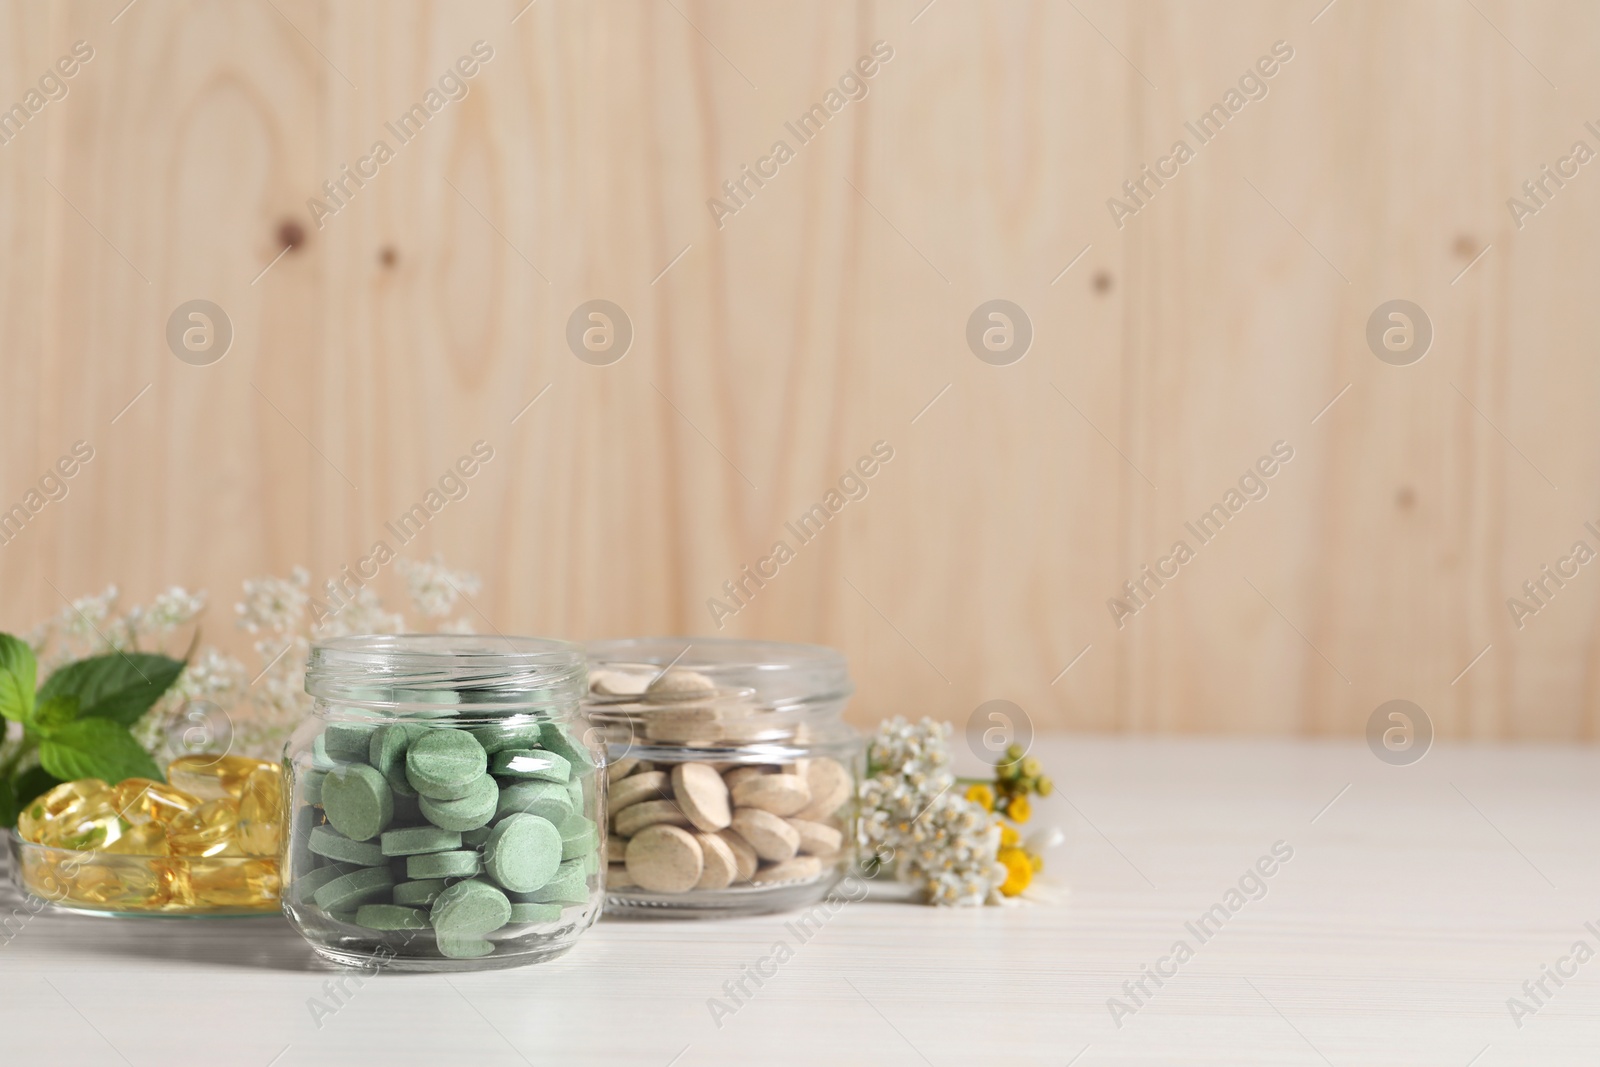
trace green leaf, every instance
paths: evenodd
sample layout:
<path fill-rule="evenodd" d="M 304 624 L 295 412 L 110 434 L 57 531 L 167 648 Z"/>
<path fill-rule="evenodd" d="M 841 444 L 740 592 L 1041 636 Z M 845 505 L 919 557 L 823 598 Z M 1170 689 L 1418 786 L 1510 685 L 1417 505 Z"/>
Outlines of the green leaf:
<path fill-rule="evenodd" d="M 0 780 L 0 826 L 8 829 L 15 826 L 22 807 L 16 798 L 16 793 L 13 780 L 9 779 Z"/>
<path fill-rule="evenodd" d="M 36 765 L 13 778 L 18 811 L 23 810 L 33 800 L 58 785 L 61 780 L 53 776 L 42 767 Z"/>
<path fill-rule="evenodd" d="M 74 694 L 48 696 L 39 702 L 26 725 L 39 735 L 49 736 L 62 726 L 78 718 L 80 713 L 79 699 Z"/>
<path fill-rule="evenodd" d="M 106 718 L 83 718 L 60 727 L 40 743 L 40 763 L 50 775 L 62 780 L 96 777 L 114 785 L 127 777 L 146 777 L 159 780 L 163 777 L 157 765 L 126 728 Z"/>
<path fill-rule="evenodd" d="M 11 635 L 0 633 L 0 715 L 9 720 L 24 721 L 33 710 L 37 667 L 33 652 L 26 643 Z"/>
<path fill-rule="evenodd" d="M 39 700 L 71 695 L 77 698 L 81 717 L 105 718 L 126 726 L 135 723 L 175 681 L 185 666 L 184 662 L 158 654 L 113 652 L 68 664 L 52 674 L 39 691 Z"/>

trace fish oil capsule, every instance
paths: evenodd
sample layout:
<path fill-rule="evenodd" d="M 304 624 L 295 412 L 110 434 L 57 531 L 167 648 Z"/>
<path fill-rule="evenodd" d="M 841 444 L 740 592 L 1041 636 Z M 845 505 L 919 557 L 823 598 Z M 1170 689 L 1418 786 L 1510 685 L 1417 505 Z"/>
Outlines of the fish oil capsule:
<path fill-rule="evenodd" d="M 18 831 L 24 839 L 40 844 L 47 824 L 82 807 L 88 798 L 105 791 L 108 787 L 104 781 L 96 778 L 87 778 L 69 782 L 61 783 L 32 801 L 19 816 Z"/>
<path fill-rule="evenodd" d="M 145 778 L 129 778 L 116 785 L 111 792 L 112 802 L 122 817 L 131 823 L 138 824 L 153 821 L 164 824 L 182 812 L 198 807 L 201 802 L 200 798 L 168 784 Z"/>
<path fill-rule="evenodd" d="M 192 906 L 204 908 L 272 907 L 278 903 L 280 887 L 279 869 L 276 861 L 262 858 L 231 858 L 227 859 L 191 859 L 187 861 L 189 890 L 192 894 Z"/>
<path fill-rule="evenodd" d="M 167 840 L 166 828 L 162 823 L 152 820 L 129 826 L 116 841 L 107 847 L 105 851 L 116 854 L 149 857 L 170 855 L 170 847 Z"/>
<path fill-rule="evenodd" d="M 281 838 L 282 794 L 280 769 L 270 765 L 256 769 L 247 779 L 239 802 L 238 843 L 244 853 L 255 856 L 277 856 Z"/>
<path fill-rule="evenodd" d="M 84 799 L 80 805 L 73 806 L 63 815 L 50 820 L 46 825 L 42 843 L 55 847 L 80 851 L 105 849 L 117 842 L 129 824 L 122 820 L 112 801 L 110 790 L 103 790 Z"/>
<path fill-rule="evenodd" d="M 231 797 L 222 797 L 202 803 L 198 808 L 180 814 L 167 826 L 167 839 L 172 856 L 213 857 L 238 853 L 235 839 L 239 817 L 239 803 Z"/>
<path fill-rule="evenodd" d="M 68 899 L 81 903 L 127 910 L 145 910 L 162 907 L 170 899 L 165 871 L 158 866 L 161 861 L 142 857 L 102 854 L 73 870 L 68 887 Z"/>
<path fill-rule="evenodd" d="M 262 768 L 277 768 L 276 763 L 240 756 L 208 754 L 182 755 L 168 764 L 167 779 L 172 786 L 203 799 L 212 799 L 228 796 L 236 799 L 241 796 L 245 783 L 253 772 Z"/>

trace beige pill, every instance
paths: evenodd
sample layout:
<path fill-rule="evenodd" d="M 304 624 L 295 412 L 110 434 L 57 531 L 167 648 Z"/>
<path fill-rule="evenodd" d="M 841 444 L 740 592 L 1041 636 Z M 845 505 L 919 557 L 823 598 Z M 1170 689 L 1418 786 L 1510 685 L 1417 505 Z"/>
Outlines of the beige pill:
<path fill-rule="evenodd" d="M 769 765 L 741 765 L 724 773 L 724 781 L 730 790 L 740 782 L 748 778 L 777 772 L 777 768 Z"/>
<path fill-rule="evenodd" d="M 631 775 L 616 782 L 609 790 L 609 810 L 614 814 L 632 805 L 645 800 L 666 795 L 669 787 L 668 777 L 665 772 L 651 771 Z"/>
<path fill-rule="evenodd" d="M 683 668 L 670 668 L 653 681 L 644 692 L 645 700 L 651 703 L 666 703 L 697 699 L 714 694 L 716 685 L 708 676 L 695 671 Z"/>
<path fill-rule="evenodd" d="M 709 703 L 665 704 L 658 707 L 653 706 L 645 712 L 648 722 L 676 727 L 684 727 L 694 724 L 717 723 L 723 721 L 723 715 L 716 704 Z"/>
<path fill-rule="evenodd" d="M 829 856 L 837 852 L 841 848 L 843 837 L 839 830 L 821 823 L 791 817 L 787 823 L 799 833 L 799 852 L 815 856 Z"/>
<path fill-rule="evenodd" d="M 748 842 L 731 829 L 720 831 L 715 835 L 728 846 L 736 861 L 736 881 L 748 881 L 758 869 L 760 858 Z"/>
<path fill-rule="evenodd" d="M 850 773 L 842 764 L 830 758 L 822 757 L 811 760 L 806 776 L 812 799 L 806 806 L 796 813 L 796 817 L 812 821 L 818 821 L 833 814 L 849 799 L 853 788 Z"/>
<path fill-rule="evenodd" d="M 646 721 L 645 733 L 647 740 L 671 743 L 705 743 L 717 741 L 722 738 L 722 725 L 716 722 L 702 723 L 685 723 L 657 722 L 654 716 Z"/>
<path fill-rule="evenodd" d="M 622 862 L 625 858 L 627 839 L 612 835 L 607 837 L 607 862 L 617 863 Z"/>
<path fill-rule="evenodd" d="M 712 832 L 726 828 L 731 820 L 728 789 L 714 769 L 704 763 L 684 763 L 673 768 L 671 775 L 673 795 L 679 807 L 695 827 L 701 831 Z"/>
<path fill-rule="evenodd" d="M 644 693 L 653 675 L 602 669 L 591 674 L 589 681 L 591 691 L 602 696 L 639 696 Z"/>
<path fill-rule="evenodd" d="M 798 856 L 758 870 L 752 880 L 755 885 L 762 885 L 815 879 L 821 872 L 821 861 L 813 856 Z"/>
<path fill-rule="evenodd" d="M 760 808 L 740 807 L 733 814 L 731 828 L 747 841 L 761 859 L 775 861 L 788 860 L 796 854 L 799 844 L 799 833 L 782 818 Z"/>
<path fill-rule="evenodd" d="M 614 783 L 634 772 L 640 762 L 636 757 L 626 757 L 608 765 L 606 770 L 608 783 Z"/>
<path fill-rule="evenodd" d="M 689 825 L 689 821 L 673 800 L 653 800 L 634 804 L 613 816 L 615 832 L 624 837 L 632 837 L 642 829 L 659 824 L 667 824 L 680 827 Z"/>
<path fill-rule="evenodd" d="M 716 890 L 726 888 L 738 877 L 738 861 L 732 849 L 719 835 L 708 833 L 695 834 L 702 851 L 703 863 L 702 873 L 694 888 L 705 890 Z"/>
<path fill-rule="evenodd" d="M 703 869 L 703 853 L 694 835 L 675 826 L 654 825 L 641 830 L 629 843 L 626 858 L 626 871 L 641 888 L 656 892 L 681 893 L 694 887 L 701 877 Z"/>
<path fill-rule="evenodd" d="M 721 725 L 722 739 L 727 742 L 747 743 L 761 741 L 778 741 L 788 739 L 792 732 L 788 725 L 773 722 L 770 717 L 754 716 L 741 721 L 724 720 Z"/>
<path fill-rule="evenodd" d="M 758 808 L 780 816 L 795 815 L 811 801 L 811 792 L 805 780 L 796 775 L 788 774 L 774 774 L 746 778 L 731 790 L 733 802 L 738 807 Z"/>
<path fill-rule="evenodd" d="M 625 864 L 621 862 L 613 862 L 608 864 L 605 880 L 605 887 L 607 891 L 634 887 L 638 884 L 629 873 Z"/>

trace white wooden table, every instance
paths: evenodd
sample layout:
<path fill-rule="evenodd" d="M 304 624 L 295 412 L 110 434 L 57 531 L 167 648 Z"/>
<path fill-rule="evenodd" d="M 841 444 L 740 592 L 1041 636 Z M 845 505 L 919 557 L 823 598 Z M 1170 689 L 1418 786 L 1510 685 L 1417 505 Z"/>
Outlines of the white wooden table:
<path fill-rule="evenodd" d="M 339 973 L 323 967 L 282 921 L 116 921 L 41 915 L 0 949 L 0 1065 L 70 1064 L 195 1065 L 614 1063 L 688 1067 L 703 1064 L 1118 1064 L 1427 1065 L 1491 1067 L 1600 1063 L 1600 959 L 1589 960 L 1537 1005 L 1522 988 L 1584 941 L 1599 952 L 1600 877 L 1595 840 L 1600 750 L 1440 746 L 1409 768 L 1383 765 L 1360 743 L 1052 738 L 1036 747 L 1064 791 L 1037 807 L 1036 822 L 1061 824 L 1068 840 L 1050 855 L 1050 871 L 1072 883 L 1064 905 L 950 911 L 870 901 L 848 905 L 802 945 L 778 918 L 676 923 L 601 922 L 569 956 L 545 966 L 451 977 L 383 975 L 358 987 L 319 1029 L 307 1005 Z M 706 1002 L 782 939 L 795 953 L 748 1003 L 716 1026 Z M 1188 929 L 1281 840 L 1294 854 L 1262 882 L 1266 893 L 1198 936 Z M 1170 976 L 1116 1026 L 1107 1002 L 1161 960 L 1183 939 L 1194 957 L 1160 965 Z M 1517 1024 L 1506 1002 L 1514 996 L 1538 1009 Z"/>

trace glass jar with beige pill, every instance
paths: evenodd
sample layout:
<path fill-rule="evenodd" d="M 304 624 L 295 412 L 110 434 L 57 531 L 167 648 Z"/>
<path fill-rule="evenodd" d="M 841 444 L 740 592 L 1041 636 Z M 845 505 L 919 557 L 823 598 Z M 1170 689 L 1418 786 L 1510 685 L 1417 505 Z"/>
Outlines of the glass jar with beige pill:
<path fill-rule="evenodd" d="M 287 819 L 283 863 L 283 908 L 291 923 L 322 957 L 345 965 L 431 971 L 478 970 L 539 962 L 567 952 L 600 913 L 604 847 L 602 750 L 586 738 L 580 712 L 586 673 L 581 649 L 562 642 L 532 638 L 438 634 L 346 636 L 314 645 L 305 679 L 315 710 L 292 737 L 285 754 Z"/>
<path fill-rule="evenodd" d="M 848 870 L 855 857 L 856 787 L 864 764 L 862 739 L 841 718 L 852 688 L 843 654 L 818 646 L 716 638 L 651 638 L 594 642 L 584 646 L 590 663 L 586 715 L 607 747 L 608 815 L 606 906 L 608 914 L 668 917 L 703 917 L 776 912 L 805 907 L 821 899 Z"/>

